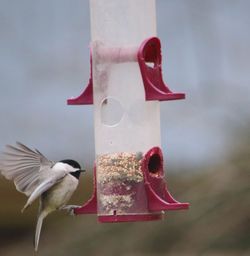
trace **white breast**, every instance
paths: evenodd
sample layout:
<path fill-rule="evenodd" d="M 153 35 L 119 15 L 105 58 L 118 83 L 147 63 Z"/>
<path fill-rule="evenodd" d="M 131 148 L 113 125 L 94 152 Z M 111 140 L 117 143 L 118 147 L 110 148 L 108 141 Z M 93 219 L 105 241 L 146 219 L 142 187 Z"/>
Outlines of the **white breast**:
<path fill-rule="evenodd" d="M 50 210 L 55 210 L 66 204 L 69 200 L 76 189 L 78 185 L 78 179 L 69 174 L 67 174 L 60 183 L 59 183 L 54 186 L 49 190 L 46 193 L 43 197 L 43 207 L 46 208 L 50 208 Z"/>

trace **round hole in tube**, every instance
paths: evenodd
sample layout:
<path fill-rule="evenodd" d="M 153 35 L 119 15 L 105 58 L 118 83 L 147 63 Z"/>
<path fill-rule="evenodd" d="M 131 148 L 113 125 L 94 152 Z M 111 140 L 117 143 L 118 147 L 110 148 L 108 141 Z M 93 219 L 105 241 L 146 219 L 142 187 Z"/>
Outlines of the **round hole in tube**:
<path fill-rule="evenodd" d="M 111 97 L 104 98 L 101 104 L 101 110 L 100 108 L 101 117 L 101 122 L 105 125 L 110 126 L 114 126 L 118 124 L 121 120 L 123 116 L 124 112 L 124 110 L 120 102 L 116 99 Z"/>
<path fill-rule="evenodd" d="M 154 174 L 159 172 L 162 168 L 162 160 L 159 154 L 156 153 L 152 155 L 149 159 L 148 165 L 148 169 L 150 173 L 154 173 Z"/>

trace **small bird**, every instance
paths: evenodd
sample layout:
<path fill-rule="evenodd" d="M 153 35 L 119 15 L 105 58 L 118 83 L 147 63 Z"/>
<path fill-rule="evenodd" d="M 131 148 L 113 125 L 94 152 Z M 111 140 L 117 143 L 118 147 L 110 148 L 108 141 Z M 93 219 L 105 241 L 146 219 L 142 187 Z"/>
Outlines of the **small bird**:
<path fill-rule="evenodd" d="M 41 229 L 44 218 L 50 213 L 56 210 L 66 210 L 69 214 L 73 214 L 75 208 L 80 207 L 75 205 L 66 205 L 66 204 L 76 189 L 78 185 L 80 174 L 86 170 L 81 170 L 81 166 L 75 160 L 68 159 L 57 162 L 50 161 L 41 153 L 37 149 L 33 150 L 29 148 L 20 142 L 16 142 L 16 146 L 6 145 L 6 150 L 2 155 L 0 161 L 0 173 L 9 180 L 13 180 L 17 190 L 28 196 L 28 199 L 22 210 L 22 212 L 32 204 L 36 199 L 40 197 L 40 202 L 36 227 L 36 230 L 34 238 L 34 248 L 37 253 Z"/>

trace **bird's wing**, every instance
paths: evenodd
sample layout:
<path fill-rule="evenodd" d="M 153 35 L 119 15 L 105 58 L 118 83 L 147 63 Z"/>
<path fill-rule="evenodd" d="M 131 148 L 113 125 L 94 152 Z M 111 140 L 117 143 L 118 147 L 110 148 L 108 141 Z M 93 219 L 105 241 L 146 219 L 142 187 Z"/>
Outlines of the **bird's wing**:
<path fill-rule="evenodd" d="M 48 190 L 54 185 L 62 180 L 67 174 L 67 172 L 62 170 L 63 171 L 59 171 L 52 173 L 52 175 L 46 179 L 38 186 L 35 189 L 30 196 L 22 210 L 23 211 L 28 207 L 40 196 L 46 191 Z"/>
<path fill-rule="evenodd" d="M 29 197 L 36 189 L 40 185 L 50 176 L 52 166 L 55 163 L 49 160 L 41 153 L 37 150 L 32 150 L 26 146 L 17 141 L 16 146 L 7 145 L 6 150 L 1 157 L 0 162 L 0 171 L 3 176 L 8 179 L 14 181 L 17 190 L 23 193 Z"/>

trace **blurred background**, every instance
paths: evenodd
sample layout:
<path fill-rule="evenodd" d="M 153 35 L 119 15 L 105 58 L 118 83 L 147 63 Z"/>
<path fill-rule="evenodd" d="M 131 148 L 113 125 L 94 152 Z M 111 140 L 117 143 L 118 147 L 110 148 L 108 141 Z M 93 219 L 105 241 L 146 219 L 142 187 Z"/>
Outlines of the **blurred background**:
<path fill-rule="evenodd" d="M 61 213 L 55 213 L 48 217 L 44 224 L 40 244 L 40 255 L 127 255 L 131 256 L 154 255 L 250 255 L 250 103 L 250 35 L 249 31 L 250 19 L 250 2 L 246 0 L 174 0 L 156 0 L 158 34 L 162 43 L 163 65 L 164 79 L 173 91 L 184 91 L 187 96 L 185 101 L 166 102 L 161 104 L 162 146 L 166 163 L 166 176 L 169 189 L 178 200 L 190 202 L 191 208 L 187 211 L 173 212 L 167 213 L 165 220 L 160 222 L 112 224 L 98 224 L 95 216 L 68 217 Z M 75 204 L 82 204 L 92 193 L 92 170 L 94 156 L 93 106 L 66 106 L 66 99 L 72 96 L 78 96 L 89 80 L 89 45 L 90 39 L 89 8 L 87 0 L 45 0 L 41 1 L 25 0 L 0 0 L 0 149 L 4 150 L 4 145 L 20 141 L 32 147 L 36 147 L 50 159 L 57 160 L 68 158 L 76 159 L 88 169 L 88 175 L 82 178 L 79 188 L 71 202 Z M 27 198 L 16 191 L 13 184 L 0 176 L 0 256 L 31 255 L 33 251 L 32 242 L 36 218 L 37 204 L 23 214 L 19 213 Z"/>

